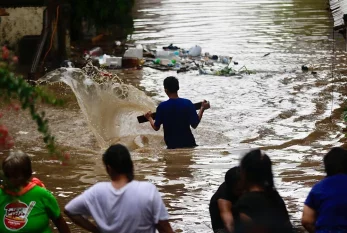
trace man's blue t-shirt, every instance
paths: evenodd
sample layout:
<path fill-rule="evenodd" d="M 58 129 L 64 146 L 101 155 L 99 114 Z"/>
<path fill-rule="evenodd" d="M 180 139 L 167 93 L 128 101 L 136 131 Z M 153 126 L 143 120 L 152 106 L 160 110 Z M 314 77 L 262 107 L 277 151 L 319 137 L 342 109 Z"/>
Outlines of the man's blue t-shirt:
<path fill-rule="evenodd" d="M 156 113 L 155 122 L 155 126 L 159 128 L 161 124 L 163 124 L 164 132 L 164 139 L 168 149 L 183 148 L 195 147 L 196 145 L 195 139 L 191 131 L 190 126 L 195 127 L 199 124 L 199 118 L 195 108 L 193 104 L 190 100 L 182 98 L 177 98 L 175 99 L 170 99 L 161 103 L 157 108 Z"/>
<path fill-rule="evenodd" d="M 304 204 L 313 209 L 317 212 L 316 229 L 316 233 L 340 232 L 347 233 L 347 175 L 343 174 L 339 174 L 333 176 L 327 177 L 315 185 L 310 192 Z"/>

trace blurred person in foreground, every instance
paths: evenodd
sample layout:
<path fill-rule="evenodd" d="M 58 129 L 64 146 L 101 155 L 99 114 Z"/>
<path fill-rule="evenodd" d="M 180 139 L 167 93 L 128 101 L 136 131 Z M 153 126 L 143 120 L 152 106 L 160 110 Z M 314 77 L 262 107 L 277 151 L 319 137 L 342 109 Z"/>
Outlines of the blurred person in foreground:
<path fill-rule="evenodd" d="M 233 167 L 226 172 L 225 177 L 225 181 L 221 184 L 216 192 L 212 197 L 210 201 L 209 209 L 211 220 L 212 226 L 214 233 L 229 233 L 234 232 L 234 221 L 232 213 L 232 208 L 236 203 L 238 199 L 242 193 L 240 178 L 240 167 Z"/>
<path fill-rule="evenodd" d="M 237 233 L 291 233 L 293 231 L 288 212 L 284 201 L 275 188 L 272 170 L 272 163 L 269 157 L 260 150 L 256 149 L 249 152 L 242 158 L 240 166 L 241 168 L 241 180 L 245 191 L 239 199 L 233 209 L 234 217 L 236 222 L 235 227 Z"/>
<path fill-rule="evenodd" d="M 17 151 L 19 152 L 10 152 L 9 156 L 3 160 L 2 167 L 6 181 L 4 186 L 1 186 L 0 193 L 0 215 L 1 213 L 0 230 L 1 233 L 11 233 L 15 232 L 22 233 L 51 233 L 52 231 L 49 225 L 49 221 L 52 220 L 60 233 L 71 233 L 62 215 L 56 198 L 47 190 L 45 188 L 42 182 L 36 178 L 32 178 L 32 173 L 31 160 L 27 154 Z"/>
<path fill-rule="evenodd" d="M 315 184 L 309 193 L 304 206 L 302 218 L 302 224 L 309 233 L 347 233 L 347 151 L 342 148 L 334 147 L 325 155 L 323 160 L 325 169 L 327 176 L 322 180 Z"/>
<path fill-rule="evenodd" d="M 172 233 L 173 231 L 168 220 L 169 216 L 159 192 L 155 186 L 148 182 L 142 182 L 134 180 L 134 166 L 128 149 L 124 145 L 117 144 L 109 147 L 102 157 L 107 172 L 111 180 L 108 182 L 100 182 L 94 185 L 68 203 L 65 207 L 65 212 L 70 218 L 75 223 L 86 230 L 95 233 L 99 232 L 106 233 L 154 233 L 156 229 L 161 233 Z M 96 221 L 95 225 L 83 216 L 90 216 Z"/>

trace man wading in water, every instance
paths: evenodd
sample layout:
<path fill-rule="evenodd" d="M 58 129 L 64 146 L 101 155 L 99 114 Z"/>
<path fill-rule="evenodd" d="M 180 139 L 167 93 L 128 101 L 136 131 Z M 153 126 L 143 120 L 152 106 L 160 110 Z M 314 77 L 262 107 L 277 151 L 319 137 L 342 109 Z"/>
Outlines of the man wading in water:
<path fill-rule="evenodd" d="M 202 104 L 202 105 L 198 114 L 196 112 L 194 104 L 190 100 L 178 97 L 179 83 L 175 77 L 171 76 L 164 79 L 164 87 L 165 91 L 169 98 L 169 100 L 163 102 L 157 107 L 155 121 L 151 118 L 152 112 L 150 111 L 144 115 L 149 121 L 153 129 L 157 131 L 160 129 L 161 124 L 163 124 L 164 132 L 164 139 L 168 149 L 185 148 L 191 148 L 197 146 L 195 139 L 191 131 L 190 126 L 195 129 L 199 124 L 202 118 L 204 111 L 205 110 L 210 108 L 210 104 L 205 99 Z"/>

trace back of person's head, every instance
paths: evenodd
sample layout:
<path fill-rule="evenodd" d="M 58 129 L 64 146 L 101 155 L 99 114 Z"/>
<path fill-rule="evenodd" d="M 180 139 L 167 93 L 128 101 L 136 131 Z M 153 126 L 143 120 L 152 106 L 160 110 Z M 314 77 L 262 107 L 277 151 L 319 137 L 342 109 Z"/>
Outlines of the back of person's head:
<path fill-rule="evenodd" d="M 272 163 L 269 157 L 259 149 L 251 151 L 244 156 L 241 161 L 241 175 L 244 180 L 246 187 L 248 187 L 251 185 L 257 185 L 263 188 L 266 195 L 272 204 L 273 208 L 277 209 L 277 213 L 281 220 L 286 221 L 289 217 L 285 204 L 283 200 L 275 188 L 273 175 L 272 168 Z"/>
<path fill-rule="evenodd" d="M 21 151 L 11 151 L 7 157 L 3 160 L 2 165 L 2 169 L 6 178 L 9 180 L 12 185 L 16 186 L 20 186 L 24 185 L 28 182 L 32 175 L 32 169 L 30 157 L 25 153 Z"/>
<path fill-rule="evenodd" d="M 232 193 L 232 195 L 237 196 L 241 195 L 241 191 L 242 191 L 239 186 L 241 178 L 240 173 L 240 168 L 239 166 L 235 166 L 227 171 L 225 175 L 225 181 L 227 188 L 228 191 Z"/>
<path fill-rule="evenodd" d="M 165 79 L 163 83 L 164 85 L 164 89 L 165 89 L 170 93 L 174 93 L 178 92 L 179 88 L 179 82 L 177 78 L 172 76 L 170 76 L 166 78 Z"/>
<path fill-rule="evenodd" d="M 133 180 L 134 178 L 134 168 L 130 153 L 128 149 L 124 146 L 120 144 L 116 144 L 109 147 L 103 155 L 102 159 L 105 166 L 111 169 L 112 170 L 108 172 L 112 179 L 113 178 L 119 175 L 124 175 L 128 178 L 129 182 Z"/>
<path fill-rule="evenodd" d="M 347 151 L 344 149 L 340 147 L 334 147 L 325 155 L 323 160 L 327 176 L 331 176 L 339 174 L 347 174 Z"/>
<path fill-rule="evenodd" d="M 256 150 L 251 151 L 244 156 L 241 161 L 241 170 L 244 177 L 244 181 L 246 186 L 253 185 L 258 185 L 266 189 L 273 189 L 274 185 L 272 169 L 272 163 L 269 157 L 260 150 L 256 148 Z"/>
<path fill-rule="evenodd" d="M 225 175 L 225 181 L 227 185 L 232 186 L 236 185 L 237 181 L 238 183 L 240 179 L 240 167 L 238 166 L 236 166 L 232 168 L 227 171 Z"/>

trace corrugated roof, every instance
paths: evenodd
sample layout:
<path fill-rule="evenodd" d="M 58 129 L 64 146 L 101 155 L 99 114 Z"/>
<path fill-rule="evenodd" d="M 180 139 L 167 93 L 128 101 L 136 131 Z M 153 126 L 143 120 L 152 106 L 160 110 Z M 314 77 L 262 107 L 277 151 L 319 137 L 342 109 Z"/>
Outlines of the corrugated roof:
<path fill-rule="evenodd" d="M 345 26 L 343 18 L 344 15 L 347 14 L 347 0 L 330 0 L 330 9 L 331 9 L 334 20 L 334 29 L 339 29 Z"/>
<path fill-rule="evenodd" d="M 46 0 L 0 0 L 0 7 L 6 8 L 15 7 L 31 7 L 44 6 L 46 2 Z"/>

